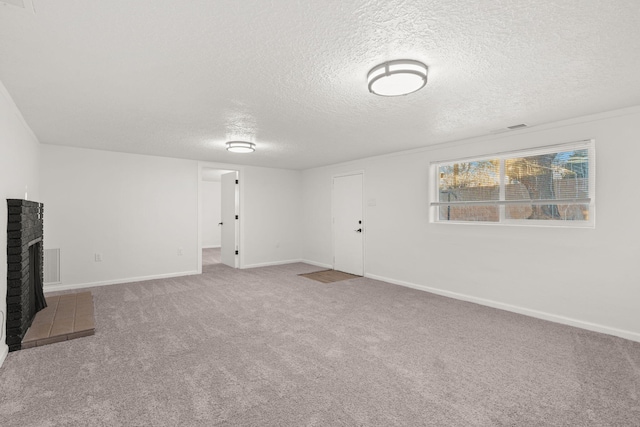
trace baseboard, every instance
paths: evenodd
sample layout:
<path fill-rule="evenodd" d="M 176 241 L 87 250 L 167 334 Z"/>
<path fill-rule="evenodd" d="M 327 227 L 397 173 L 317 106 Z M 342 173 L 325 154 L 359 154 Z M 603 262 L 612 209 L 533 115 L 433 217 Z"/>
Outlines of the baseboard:
<path fill-rule="evenodd" d="M 8 346 L 4 343 L 0 343 L 0 366 L 1 368 L 8 354 Z"/>
<path fill-rule="evenodd" d="M 196 271 L 187 271 L 183 272 L 180 272 L 146 276 L 135 277 L 120 279 L 103 281 L 65 285 L 65 284 L 45 286 L 44 291 L 45 293 L 50 292 L 62 291 L 80 289 L 94 287 L 104 286 L 127 283 L 131 283 L 151 280 L 194 275 L 201 274 Z"/>
<path fill-rule="evenodd" d="M 280 265 L 296 263 L 303 263 L 329 269 L 332 269 L 332 265 L 320 263 L 303 259 L 295 259 L 293 260 L 288 260 L 271 262 L 261 263 L 252 264 L 243 266 L 242 268 L 245 269 L 263 267 Z"/>
<path fill-rule="evenodd" d="M 308 260 L 304 259 L 299 261 L 300 262 L 328 269 L 332 269 L 334 267 L 330 264 L 326 264 Z"/>
<path fill-rule="evenodd" d="M 468 295 L 397 280 L 371 274 L 365 274 L 365 277 L 419 290 L 455 299 L 476 303 L 482 305 L 528 316 L 557 323 L 615 336 L 633 341 L 640 342 L 640 333 L 614 328 L 589 322 L 526 308 Z"/>
<path fill-rule="evenodd" d="M 279 261 L 260 263 L 245 265 L 241 268 L 244 269 L 273 266 L 280 265 L 296 263 L 302 262 L 304 262 L 298 259 L 293 259 L 295 260 L 289 260 Z"/>

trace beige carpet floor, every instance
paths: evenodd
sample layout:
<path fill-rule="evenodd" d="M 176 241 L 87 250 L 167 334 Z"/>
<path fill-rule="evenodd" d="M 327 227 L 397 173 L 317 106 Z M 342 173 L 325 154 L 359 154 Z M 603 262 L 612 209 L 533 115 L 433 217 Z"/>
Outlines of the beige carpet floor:
<path fill-rule="evenodd" d="M 204 248 L 202 251 L 202 261 L 203 265 L 212 265 L 217 264 L 221 262 L 221 248 Z"/>
<path fill-rule="evenodd" d="M 55 426 L 640 426 L 640 343 L 569 327 L 364 278 L 323 284 L 298 276 L 318 269 L 301 263 L 239 271 L 220 264 L 202 275 L 92 288 L 97 332 L 92 336 L 10 353 L 0 371 L 0 426 Z"/>

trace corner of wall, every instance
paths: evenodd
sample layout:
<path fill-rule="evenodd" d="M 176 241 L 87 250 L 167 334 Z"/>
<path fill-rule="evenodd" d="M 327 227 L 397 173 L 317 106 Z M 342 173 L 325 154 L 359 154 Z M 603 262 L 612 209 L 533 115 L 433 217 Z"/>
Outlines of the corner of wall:
<path fill-rule="evenodd" d="M 30 200 L 39 197 L 39 165 L 40 161 L 39 142 L 34 133 L 25 120 L 3 83 L 0 80 L 0 138 L 1 142 L 0 147 L 0 200 L 3 204 L 0 208 L 0 224 L 6 228 L 7 217 L 6 198 L 23 198 L 28 190 Z M 0 367 L 8 354 L 8 347 L 6 343 L 6 328 L 5 324 L 6 316 L 6 232 L 0 234 L 0 302 Z"/>
<path fill-rule="evenodd" d="M 4 362 L 5 361 L 8 354 L 8 346 L 3 342 L 1 343 L 0 344 L 0 367 L 2 367 Z"/>

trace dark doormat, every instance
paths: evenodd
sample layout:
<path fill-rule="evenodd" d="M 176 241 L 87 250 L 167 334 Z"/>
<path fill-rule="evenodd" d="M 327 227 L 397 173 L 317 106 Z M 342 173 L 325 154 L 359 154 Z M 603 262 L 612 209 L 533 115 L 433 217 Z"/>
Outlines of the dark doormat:
<path fill-rule="evenodd" d="M 334 270 L 325 270 L 309 273 L 302 274 L 298 275 L 301 276 L 324 283 L 330 283 L 345 280 L 361 277 L 359 276 Z"/>

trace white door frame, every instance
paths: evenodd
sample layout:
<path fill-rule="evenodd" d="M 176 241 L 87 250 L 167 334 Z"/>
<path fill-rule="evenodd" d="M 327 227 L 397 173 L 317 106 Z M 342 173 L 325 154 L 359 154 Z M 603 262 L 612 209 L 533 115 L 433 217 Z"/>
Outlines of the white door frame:
<path fill-rule="evenodd" d="M 197 238 L 198 245 L 197 252 L 197 268 L 198 274 L 202 274 L 202 239 L 201 232 L 203 225 L 202 211 L 203 197 L 203 187 L 201 184 L 204 169 L 218 169 L 234 171 L 238 172 L 239 209 L 238 234 L 237 244 L 239 248 L 238 268 L 243 269 L 245 264 L 243 247 L 246 247 L 244 236 L 244 190 L 243 183 L 245 168 L 240 165 L 222 163 L 200 162 L 199 160 L 197 177 L 198 181 L 198 198 L 197 215 L 198 213 Z"/>
<path fill-rule="evenodd" d="M 238 269 L 239 249 L 239 180 L 237 171 L 227 171 L 221 175 L 221 202 L 220 200 L 222 225 L 221 234 L 221 263 Z"/>
<path fill-rule="evenodd" d="M 366 240 L 367 222 L 365 206 L 364 202 L 365 198 L 365 174 L 364 170 L 355 170 L 357 171 L 346 172 L 332 175 L 331 182 L 331 236 L 332 268 L 335 269 L 335 227 L 334 220 L 335 214 L 334 197 L 333 193 L 334 189 L 334 180 L 337 178 L 355 175 L 361 175 L 362 179 L 362 258 L 362 264 L 363 278 L 366 274 L 366 268 L 365 270 L 366 262 Z"/>

